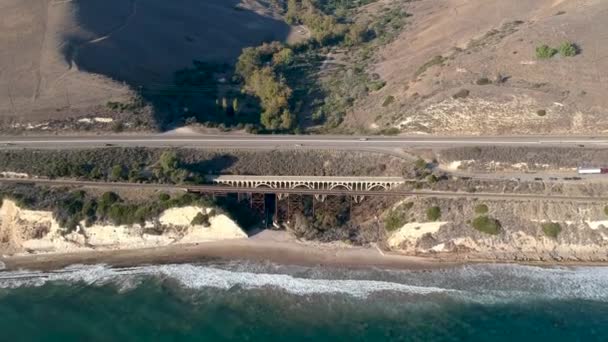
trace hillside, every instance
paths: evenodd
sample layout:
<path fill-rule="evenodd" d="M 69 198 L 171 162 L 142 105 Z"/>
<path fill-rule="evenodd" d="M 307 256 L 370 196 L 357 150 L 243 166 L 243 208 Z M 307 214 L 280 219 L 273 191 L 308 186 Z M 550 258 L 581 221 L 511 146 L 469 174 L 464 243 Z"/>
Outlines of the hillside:
<path fill-rule="evenodd" d="M 113 118 L 132 124 L 136 121 L 143 125 L 150 122 L 150 110 L 139 99 L 142 88 L 149 91 L 142 97 L 165 95 L 173 81 L 175 71 L 192 66 L 193 60 L 233 63 L 245 46 L 259 45 L 263 41 L 295 39 L 298 33 L 274 15 L 264 1 L 248 0 L 163 1 L 159 0 L 62 1 L 40 0 L 5 0 L 0 6 L 3 18 L 0 22 L 0 124 L 3 128 L 45 126 L 50 129 L 63 128 L 56 121 L 75 123 L 73 119 L 86 117 L 85 123 L 97 117 L 105 117 L 97 123 L 109 122 Z M 133 112 L 143 114 L 136 120 L 131 116 Z M 107 102 L 115 102 L 114 106 L 107 106 Z"/>
<path fill-rule="evenodd" d="M 349 2 L 334 0 L 187 0 L 176 4 L 162 0 L 61 1 L 7 0 L 0 7 L 5 18 L 0 22 L 0 127 L 3 131 L 130 130 L 170 129 L 195 122 L 207 127 L 273 133 L 448 134 L 594 134 L 608 131 L 608 97 L 608 43 L 607 3 L 595 0 L 534 0 L 518 3 L 495 0 L 364 0 Z"/>
<path fill-rule="evenodd" d="M 605 19 L 608 12 L 608 3 L 604 1 L 544 0 L 520 1 L 482 0 L 424 0 L 406 3 L 402 5 L 411 16 L 400 36 L 380 51 L 377 61 L 368 72 L 377 72 L 386 83 L 384 88 L 357 102 L 345 121 L 345 126 L 357 130 L 397 127 L 404 133 L 484 134 L 517 134 L 552 133 L 569 134 L 600 133 L 608 131 L 608 99 L 605 95 L 608 87 L 608 23 Z M 557 49 L 564 42 L 573 42 L 577 49 L 575 57 L 566 57 L 558 53 L 550 58 L 543 59 L 536 56 L 536 48 L 544 44 Z"/>

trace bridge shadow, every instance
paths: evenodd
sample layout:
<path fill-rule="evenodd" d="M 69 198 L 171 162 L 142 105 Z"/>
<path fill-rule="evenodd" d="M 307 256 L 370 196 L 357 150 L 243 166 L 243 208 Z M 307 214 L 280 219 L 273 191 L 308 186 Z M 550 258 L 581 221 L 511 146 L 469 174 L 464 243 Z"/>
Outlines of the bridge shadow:
<path fill-rule="evenodd" d="M 152 106 L 156 125 L 163 130 L 172 128 L 190 118 L 202 122 L 230 124 L 255 122 L 259 119 L 255 107 L 251 111 L 257 115 L 235 117 L 227 110 L 219 111 L 215 100 L 225 97 L 230 101 L 232 97 L 241 96 L 239 86 L 230 80 L 235 62 L 244 47 L 256 46 L 266 41 L 285 41 L 291 29 L 284 22 L 239 6 L 241 0 L 182 0 L 178 1 L 156 0 L 116 0 L 94 1 L 77 0 L 75 13 L 78 24 L 86 34 L 68 36 L 62 52 L 68 64 L 76 64 L 80 70 L 105 76 L 128 85 L 139 94 L 142 100 L 127 104 L 107 104 L 111 109 L 138 112 L 145 102 Z"/>

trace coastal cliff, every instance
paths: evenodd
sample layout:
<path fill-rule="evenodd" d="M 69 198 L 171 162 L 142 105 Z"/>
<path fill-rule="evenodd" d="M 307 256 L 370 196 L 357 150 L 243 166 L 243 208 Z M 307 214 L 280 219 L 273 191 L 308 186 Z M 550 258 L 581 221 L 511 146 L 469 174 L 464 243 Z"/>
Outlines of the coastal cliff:
<path fill-rule="evenodd" d="M 197 206 L 189 206 L 177 208 L 170 208 L 162 212 L 157 218 L 147 221 L 144 226 L 136 225 L 114 225 L 107 223 L 97 223 L 88 227 L 84 222 L 80 222 L 75 230 L 69 232 L 57 222 L 51 211 L 21 209 L 13 200 L 5 199 L 0 208 L 0 248 L 3 254 L 36 253 L 62 253 L 99 250 L 131 249 L 164 246 L 172 244 L 182 244 L 231 239 L 247 238 L 247 234 L 231 219 L 222 213 L 213 215 L 214 209 Z M 204 222 L 198 223 L 195 219 L 199 213 L 204 213 L 209 218 Z"/>
<path fill-rule="evenodd" d="M 479 201 L 460 199 L 450 200 L 410 198 L 393 206 L 386 214 L 387 232 L 386 245 L 390 250 L 409 255 L 420 255 L 454 259 L 514 261 L 608 261 L 608 217 L 603 203 L 582 203 L 551 201 Z"/>

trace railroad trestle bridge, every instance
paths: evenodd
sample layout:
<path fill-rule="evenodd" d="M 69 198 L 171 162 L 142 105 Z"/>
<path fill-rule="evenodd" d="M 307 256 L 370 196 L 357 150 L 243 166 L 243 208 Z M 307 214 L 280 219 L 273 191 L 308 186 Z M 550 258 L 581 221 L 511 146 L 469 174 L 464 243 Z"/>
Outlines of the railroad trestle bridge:
<path fill-rule="evenodd" d="M 266 217 L 267 221 L 271 216 L 274 222 L 291 222 L 295 213 L 310 214 L 314 216 L 315 212 L 320 209 L 330 213 L 338 213 L 345 204 L 344 198 L 348 198 L 348 206 L 352 206 L 353 202 L 359 204 L 368 194 L 377 194 L 389 191 L 405 183 L 406 179 L 399 177 L 335 177 L 313 176 L 257 176 L 224 175 L 207 177 L 207 181 L 216 185 L 228 186 L 233 187 L 241 200 L 248 200 L 252 209 Z M 275 195 L 270 202 L 267 194 Z M 268 211 L 273 207 L 273 212 Z"/>
<path fill-rule="evenodd" d="M 208 181 L 218 185 L 226 185 L 241 188 L 249 188 L 253 189 L 262 187 L 274 189 L 291 189 L 295 190 L 302 188 L 312 190 L 337 190 L 337 189 L 355 192 L 370 191 L 386 191 L 404 183 L 406 179 L 399 177 L 336 177 L 314 176 L 241 176 L 223 175 L 221 176 L 209 176 Z M 282 192 L 284 194 L 289 194 Z"/>

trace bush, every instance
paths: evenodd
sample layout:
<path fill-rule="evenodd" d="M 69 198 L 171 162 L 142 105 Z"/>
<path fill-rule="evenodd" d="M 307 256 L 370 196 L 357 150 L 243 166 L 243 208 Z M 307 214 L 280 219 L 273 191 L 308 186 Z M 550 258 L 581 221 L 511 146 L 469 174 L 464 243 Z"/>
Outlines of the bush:
<path fill-rule="evenodd" d="M 436 175 L 432 174 L 428 176 L 427 177 L 427 182 L 430 184 L 434 184 L 438 182 L 439 180 L 439 179 Z"/>
<path fill-rule="evenodd" d="M 550 222 L 548 223 L 543 223 L 542 225 L 542 229 L 545 235 L 549 237 L 554 238 L 556 239 L 562 229 L 560 223 Z"/>
<path fill-rule="evenodd" d="M 421 75 L 427 71 L 430 68 L 436 65 L 442 65 L 447 58 L 444 57 L 440 55 L 434 57 L 418 68 L 419 69 L 415 72 L 415 76 L 417 77 Z"/>
<path fill-rule="evenodd" d="M 470 95 L 470 91 L 466 89 L 462 89 L 460 90 L 452 96 L 453 99 L 466 98 Z"/>
<path fill-rule="evenodd" d="M 536 49 L 536 57 L 539 59 L 547 59 L 551 58 L 556 54 L 558 53 L 558 49 L 552 48 L 545 44 L 542 45 L 538 46 Z"/>
<path fill-rule="evenodd" d="M 605 206 L 604 211 L 605 215 L 608 216 L 608 206 Z"/>
<path fill-rule="evenodd" d="M 209 216 L 210 215 L 200 212 L 192 219 L 191 224 L 194 225 L 201 225 L 205 227 L 210 227 Z"/>
<path fill-rule="evenodd" d="M 399 229 L 404 226 L 407 222 L 407 212 L 402 210 L 395 209 L 390 211 L 386 218 L 384 222 L 385 224 L 385 229 L 388 231 L 393 231 Z"/>
<path fill-rule="evenodd" d="M 427 219 L 430 221 L 438 221 L 441 217 L 441 210 L 439 207 L 435 206 L 434 207 L 428 208 L 426 213 L 427 215 Z"/>
<path fill-rule="evenodd" d="M 538 116 L 542 117 L 546 115 L 547 114 L 546 110 L 542 109 L 540 110 L 539 110 L 536 112 Z"/>
<path fill-rule="evenodd" d="M 578 49 L 576 45 L 570 42 L 563 42 L 559 47 L 559 53 L 564 57 L 572 57 L 577 55 L 578 53 Z"/>
<path fill-rule="evenodd" d="M 395 100 L 395 97 L 391 95 L 389 96 L 387 96 L 382 105 L 383 107 L 387 107 L 392 104 Z"/>
<path fill-rule="evenodd" d="M 475 83 L 478 85 L 486 85 L 491 84 L 491 82 L 488 78 L 484 77 L 477 79 Z"/>
<path fill-rule="evenodd" d="M 487 216 L 479 216 L 472 221 L 473 228 L 483 233 L 494 235 L 498 235 L 501 231 L 501 226 L 499 221 L 495 219 L 491 218 Z"/>
<path fill-rule="evenodd" d="M 487 214 L 489 210 L 488 206 L 484 204 L 480 204 L 475 207 L 475 213 L 481 215 Z"/>

